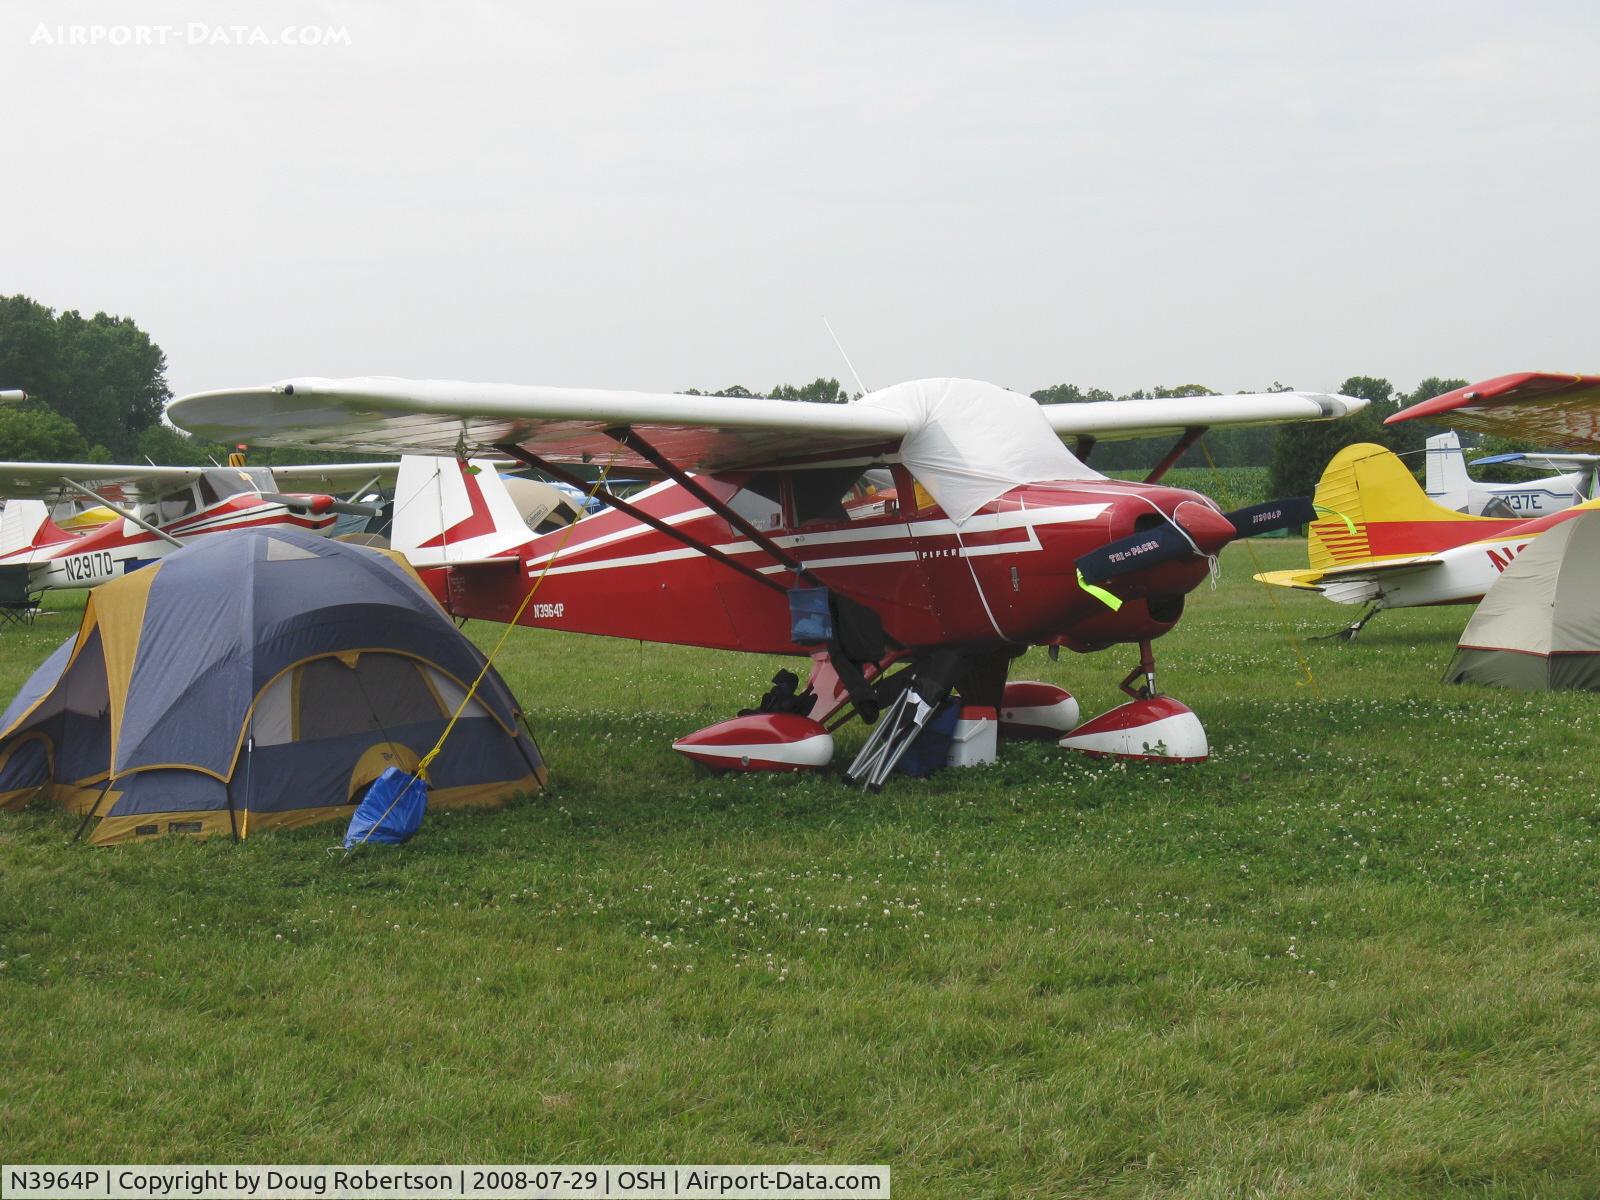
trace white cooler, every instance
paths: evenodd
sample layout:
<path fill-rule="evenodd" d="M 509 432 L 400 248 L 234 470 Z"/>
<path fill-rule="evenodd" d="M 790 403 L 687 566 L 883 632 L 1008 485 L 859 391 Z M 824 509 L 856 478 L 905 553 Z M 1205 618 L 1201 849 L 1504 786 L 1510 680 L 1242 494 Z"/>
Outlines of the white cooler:
<path fill-rule="evenodd" d="M 997 760 L 998 713 L 993 707 L 963 706 L 951 737 L 947 759 L 947 766 L 970 766 L 991 763 Z"/>

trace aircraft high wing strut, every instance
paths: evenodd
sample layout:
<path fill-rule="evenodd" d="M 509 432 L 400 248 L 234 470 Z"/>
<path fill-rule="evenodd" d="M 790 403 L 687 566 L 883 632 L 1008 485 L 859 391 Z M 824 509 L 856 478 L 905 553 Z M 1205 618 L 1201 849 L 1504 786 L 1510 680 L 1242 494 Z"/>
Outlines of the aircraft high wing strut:
<path fill-rule="evenodd" d="M 1200 440 L 1209 429 L 1205 424 L 1186 427 L 1170 451 L 1145 477 L 1144 482 L 1153 483 L 1160 481 L 1170 468 L 1176 464 L 1182 456 Z"/>
<path fill-rule="evenodd" d="M 708 507 L 720 515 L 773 558 L 794 572 L 800 578 L 819 584 L 799 561 L 780 547 L 730 506 L 719 500 L 703 487 L 694 477 L 672 462 L 629 426 L 605 430 L 606 434 L 622 446 L 635 452 L 659 469 Z"/>
<path fill-rule="evenodd" d="M 63 476 L 60 482 L 67 487 L 91 499 L 146 531 L 164 540 L 174 547 L 181 547 L 182 543 L 178 539 L 154 524 L 140 517 L 133 512 L 113 502 L 91 489 Z"/>

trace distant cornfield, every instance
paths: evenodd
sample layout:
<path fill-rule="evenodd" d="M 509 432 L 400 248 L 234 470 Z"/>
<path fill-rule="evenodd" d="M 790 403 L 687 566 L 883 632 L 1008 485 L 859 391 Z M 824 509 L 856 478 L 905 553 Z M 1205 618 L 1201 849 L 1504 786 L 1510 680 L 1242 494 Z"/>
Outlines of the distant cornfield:
<path fill-rule="evenodd" d="M 1198 491 L 1210 496 L 1225 508 L 1237 508 L 1271 499 L 1267 493 L 1269 468 L 1262 466 L 1247 467 L 1191 468 L 1174 468 L 1165 475 L 1161 482 L 1177 487 Z M 1117 471 L 1110 474 L 1112 478 L 1136 480 L 1142 479 L 1147 471 Z"/>

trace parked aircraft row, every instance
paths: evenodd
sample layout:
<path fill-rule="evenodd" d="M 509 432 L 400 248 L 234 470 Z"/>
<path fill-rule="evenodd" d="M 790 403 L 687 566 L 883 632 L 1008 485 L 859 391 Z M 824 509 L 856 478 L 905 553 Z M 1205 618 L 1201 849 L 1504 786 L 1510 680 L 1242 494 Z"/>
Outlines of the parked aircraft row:
<path fill-rule="evenodd" d="M 1366 606 L 1364 613 L 1338 634 L 1349 639 L 1385 609 L 1479 602 L 1509 564 L 1540 534 L 1581 514 L 1600 509 L 1592 476 L 1599 457 L 1592 452 L 1499 455 L 1479 462 L 1515 462 L 1536 468 L 1576 470 L 1524 484 L 1480 484 L 1468 479 L 1455 432 L 1429 440 L 1426 492 L 1396 455 L 1379 445 L 1363 443 L 1344 447 L 1324 469 L 1314 497 L 1320 518 L 1308 526 L 1308 568 L 1258 574 L 1263 583 L 1318 592 L 1335 603 Z M 1522 374 L 1471 385 L 1398 413 L 1389 421 L 1447 420 L 1514 437 L 1541 436 L 1571 447 L 1600 445 L 1592 414 L 1600 389 L 1597 377 Z"/>

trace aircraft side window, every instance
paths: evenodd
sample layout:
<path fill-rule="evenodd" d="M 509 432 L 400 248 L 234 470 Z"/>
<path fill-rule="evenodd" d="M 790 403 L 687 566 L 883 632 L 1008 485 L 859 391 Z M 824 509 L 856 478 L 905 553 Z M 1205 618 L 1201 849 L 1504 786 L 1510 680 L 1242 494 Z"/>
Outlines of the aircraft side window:
<path fill-rule="evenodd" d="M 874 467 L 865 471 L 852 487 L 851 492 L 845 499 L 846 513 L 851 520 L 859 520 L 896 515 L 900 507 L 897 481 L 890 468 Z"/>
<path fill-rule="evenodd" d="M 166 524 L 180 519 L 196 511 L 197 507 L 196 489 L 192 486 L 180 492 L 162 498 L 159 505 L 160 523 Z"/>
<path fill-rule="evenodd" d="M 936 507 L 932 497 L 904 466 L 897 464 L 893 469 L 893 476 L 899 511 L 906 514 L 918 513 Z"/>
<path fill-rule="evenodd" d="M 895 481 L 891 472 L 884 468 L 846 467 L 794 472 L 791 485 L 796 523 L 829 523 L 866 520 L 895 515 L 898 510 Z"/>
<path fill-rule="evenodd" d="M 728 500 L 728 506 L 758 530 L 763 531 L 781 529 L 784 523 L 781 476 L 771 473 L 764 473 L 755 476 Z"/>

